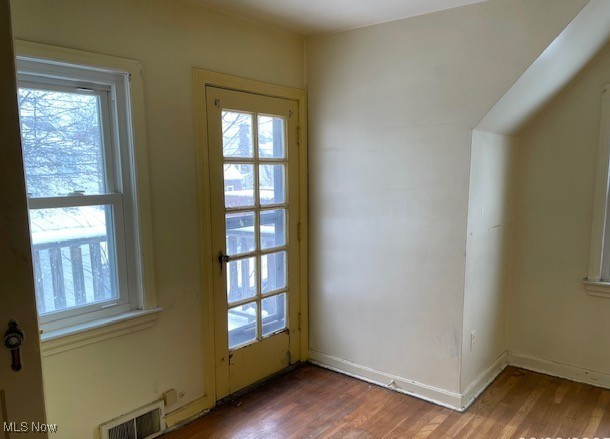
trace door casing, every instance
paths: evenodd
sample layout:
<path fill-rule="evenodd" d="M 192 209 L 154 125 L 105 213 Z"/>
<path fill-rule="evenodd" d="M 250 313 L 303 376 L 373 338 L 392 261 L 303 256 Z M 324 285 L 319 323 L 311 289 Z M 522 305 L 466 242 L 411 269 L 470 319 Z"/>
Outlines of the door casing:
<path fill-rule="evenodd" d="M 23 421 L 29 425 L 33 422 L 46 423 L 37 310 L 35 302 L 34 279 L 32 264 L 26 190 L 24 178 L 19 123 L 10 12 L 8 0 L 0 0 L 0 115 L 0 134 L 3 140 L 3 168 L 0 172 L 0 181 L 2 189 L 0 196 L 0 227 L 2 234 L 0 241 L 0 273 L 2 277 L 2 288 L 0 292 L 0 355 L 0 438 L 9 438 L 9 432 L 4 430 L 4 422 L 15 422 L 18 428 Z M 16 320 L 25 337 L 20 349 L 22 369 L 18 372 L 11 370 L 11 354 L 2 341 L 10 319 Z M 48 438 L 47 433 L 35 435 L 41 438 Z"/>
<path fill-rule="evenodd" d="M 206 86 L 211 86 L 267 96 L 293 100 L 298 102 L 298 117 L 299 195 L 300 228 L 299 265 L 300 282 L 299 289 L 300 313 L 299 318 L 300 362 L 308 359 L 308 262 L 307 167 L 307 96 L 305 90 L 266 83 L 195 68 L 193 74 L 195 106 L 197 158 L 198 166 L 200 221 L 201 220 L 202 288 L 203 345 L 204 363 L 204 376 L 205 396 L 202 401 L 208 408 L 216 405 L 217 397 L 215 375 L 215 365 L 216 351 L 214 339 L 214 319 L 213 270 L 218 264 L 217 257 L 212 247 L 210 174 L 207 120 Z"/>

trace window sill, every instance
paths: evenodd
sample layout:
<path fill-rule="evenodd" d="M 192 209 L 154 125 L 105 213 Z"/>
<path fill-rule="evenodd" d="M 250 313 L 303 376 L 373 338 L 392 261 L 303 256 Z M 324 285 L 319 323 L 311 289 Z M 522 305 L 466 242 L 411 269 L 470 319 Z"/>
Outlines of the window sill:
<path fill-rule="evenodd" d="M 587 293 L 592 296 L 610 298 L 610 282 L 600 281 L 590 281 L 586 279 L 582 281 Z"/>
<path fill-rule="evenodd" d="M 117 316 L 101 319 L 59 330 L 56 330 L 41 334 L 41 346 L 42 356 L 45 357 L 107 339 L 154 326 L 159 314 L 164 308 L 157 307 L 149 310 L 135 310 Z"/>

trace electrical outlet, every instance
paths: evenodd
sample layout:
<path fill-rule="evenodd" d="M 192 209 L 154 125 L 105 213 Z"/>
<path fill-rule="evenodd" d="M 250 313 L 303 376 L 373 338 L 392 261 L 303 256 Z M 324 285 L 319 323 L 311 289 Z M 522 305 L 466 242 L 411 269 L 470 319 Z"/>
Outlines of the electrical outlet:
<path fill-rule="evenodd" d="M 472 331 L 470 334 L 470 351 L 473 351 L 475 346 L 476 340 L 476 331 Z"/>

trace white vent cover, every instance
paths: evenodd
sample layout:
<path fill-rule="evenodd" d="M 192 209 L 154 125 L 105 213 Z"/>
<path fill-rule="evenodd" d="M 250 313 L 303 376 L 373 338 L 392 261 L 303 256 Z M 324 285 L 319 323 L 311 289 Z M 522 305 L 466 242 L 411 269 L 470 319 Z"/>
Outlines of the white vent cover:
<path fill-rule="evenodd" d="M 162 400 L 161 400 L 127 414 L 101 425 L 100 430 L 101 439 L 151 439 L 157 437 L 165 430 L 164 413 L 164 405 Z"/>

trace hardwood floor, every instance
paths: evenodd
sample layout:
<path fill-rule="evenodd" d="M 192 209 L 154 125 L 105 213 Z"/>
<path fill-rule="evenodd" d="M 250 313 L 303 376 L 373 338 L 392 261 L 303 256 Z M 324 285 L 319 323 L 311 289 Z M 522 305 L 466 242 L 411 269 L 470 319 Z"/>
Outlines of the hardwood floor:
<path fill-rule="evenodd" d="M 163 436 L 164 439 L 192 439 L 215 438 L 248 439 L 328 438 L 505 438 L 610 438 L 610 391 L 511 367 L 506 369 L 466 412 L 460 413 L 402 394 L 307 364 L 214 410 L 179 430 Z"/>

